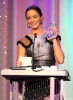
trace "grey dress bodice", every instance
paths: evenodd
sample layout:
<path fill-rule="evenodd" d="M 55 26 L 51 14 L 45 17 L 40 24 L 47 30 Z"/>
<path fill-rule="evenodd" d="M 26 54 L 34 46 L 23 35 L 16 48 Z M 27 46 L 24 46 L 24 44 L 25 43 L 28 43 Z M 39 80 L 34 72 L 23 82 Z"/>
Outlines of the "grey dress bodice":
<path fill-rule="evenodd" d="M 49 42 L 45 36 L 45 34 L 41 35 L 40 35 L 35 38 L 35 42 L 34 39 L 34 37 L 29 37 L 32 39 L 32 43 L 34 43 L 34 52 L 35 63 L 36 65 L 47 66 L 55 65 L 55 61 L 53 49 L 53 45 L 50 41 Z M 32 57 L 33 51 L 33 44 L 31 45 L 29 45 L 31 46 L 26 49 L 27 55 L 27 56 Z"/>

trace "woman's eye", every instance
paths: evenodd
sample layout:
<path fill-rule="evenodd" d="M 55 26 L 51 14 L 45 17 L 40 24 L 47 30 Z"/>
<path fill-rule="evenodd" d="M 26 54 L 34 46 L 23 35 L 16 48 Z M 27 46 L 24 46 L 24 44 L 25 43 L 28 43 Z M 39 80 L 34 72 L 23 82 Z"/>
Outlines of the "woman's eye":
<path fill-rule="evenodd" d="M 27 20 L 30 20 L 30 17 L 28 17 Z"/>
<path fill-rule="evenodd" d="M 27 17 L 27 20 L 30 20 L 31 18 L 32 17 Z M 36 14 L 35 16 L 34 14 L 33 18 L 37 18 Z"/>
<path fill-rule="evenodd" d="M 37 16 L 34 16 L 34 18 L 37 18 Z"/>

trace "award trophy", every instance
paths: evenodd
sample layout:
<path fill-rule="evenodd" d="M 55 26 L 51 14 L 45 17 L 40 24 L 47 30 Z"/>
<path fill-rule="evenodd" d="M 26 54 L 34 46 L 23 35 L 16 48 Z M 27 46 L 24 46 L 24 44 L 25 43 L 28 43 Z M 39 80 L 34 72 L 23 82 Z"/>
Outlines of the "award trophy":
<path fill-rule="evenodd" d="M 49 41 L 50 40 L 56 38 L 56 34 L 54 30 L 53 31 L 53 27 L 56 27 L 57 29 L 57 25 L 55 24 L 54 24 L 51 23 L 48 28 L 48 30 L 47 30 L 45 35 Z"/>

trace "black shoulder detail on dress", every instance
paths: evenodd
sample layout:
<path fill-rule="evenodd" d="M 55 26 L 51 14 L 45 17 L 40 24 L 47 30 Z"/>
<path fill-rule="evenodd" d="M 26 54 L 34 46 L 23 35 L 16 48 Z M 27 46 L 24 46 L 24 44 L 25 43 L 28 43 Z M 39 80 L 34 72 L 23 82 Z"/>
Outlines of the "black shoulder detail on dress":
<path fill-rule="evenodd" d="M 47 36 L 46 38 L 46 42 L 51 43 L 49 44 L 53 44 L 53 42 L 47 39 Z M 56 40 L 59 38 L 61 42 L 61 36 L 59 35 L 57 35 Z"/>
<path fill-rule="evenodd" d="M 24 45 L 22 41 L 17 41 L 17 45 L 20 44 L 24 47 L 26 48 L 28 47 Z"/>
<path fill-rule="evenodd" d="M 33 43 L 31 38 L 27 35 L 25 37 L 30 40 L 31 43 Z"/>
<path fill-rule="evenodd" d="M 29 36 L 25 36 L 29 41 L 30 39 L 30 43 L 27 47 L 21 40 L 17 41 L 17 45 L 20 43 L 22 46 L 26 48 L 26 49 L 30 47 L 30 45 L 34 44 L 33 43 L 32 40 Z"/>
<path fill-rule="evenodd" d="M 50 43 L 52 46 L 53 42 L 47 39 L 47 36 L 46 38 L 46 42 Z"/>
<path fill-rule="evenodd" d="M 57 35 L 56 39 L 58 39 L 59 38 L 61 42 L 61 36 L 59 35 Z"/>

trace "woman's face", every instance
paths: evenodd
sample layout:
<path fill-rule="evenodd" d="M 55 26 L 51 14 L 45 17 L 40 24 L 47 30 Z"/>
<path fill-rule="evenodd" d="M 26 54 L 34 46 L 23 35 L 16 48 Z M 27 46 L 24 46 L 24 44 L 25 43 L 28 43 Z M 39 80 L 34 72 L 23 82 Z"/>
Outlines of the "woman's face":
<path fill-rule="evenodd" d="M 35 10 L 32 9 L 28 11 L 26 15 L 27 19 L 27 21 L 29 25 L 32 29 L 38 29 L 41 25 L 41 20 L 43 20 L 43 16 L 40 16 L 38 12 Z"/>

